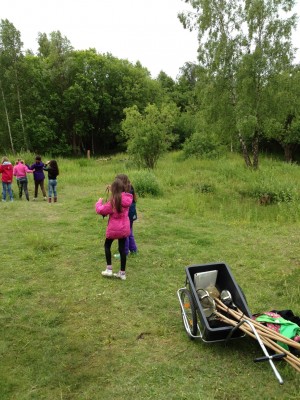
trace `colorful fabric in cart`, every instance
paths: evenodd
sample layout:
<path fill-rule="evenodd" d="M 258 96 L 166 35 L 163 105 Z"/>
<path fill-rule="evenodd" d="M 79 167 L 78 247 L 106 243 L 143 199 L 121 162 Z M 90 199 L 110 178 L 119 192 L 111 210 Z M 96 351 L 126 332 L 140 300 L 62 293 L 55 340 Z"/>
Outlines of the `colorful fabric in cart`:
<path fill-rule="evenodd" d="M 288 338 L 300 343 L 300 326 L 296 323 L 289 319 L 282 318 L 283 312 L 277 311 L 273 311 L 267 312 L 260 314 L 253 315 L 253 319 L 267 326 L 268 328 L 273 330 Z M 289 350 L 289 346 L 283 343 L 277 343 L 287 350 Z M 293 313 L 289 310 L 291 315 L 296 318 Z"/>

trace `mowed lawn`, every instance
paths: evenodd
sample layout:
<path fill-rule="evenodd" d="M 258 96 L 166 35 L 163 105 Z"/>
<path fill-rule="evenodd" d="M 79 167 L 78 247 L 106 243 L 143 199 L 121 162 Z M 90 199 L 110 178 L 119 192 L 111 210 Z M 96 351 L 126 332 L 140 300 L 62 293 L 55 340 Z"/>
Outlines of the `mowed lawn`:
<path fill-rule="evenodd" d="M 279 384 L 268 362 L 253 363 L 262 353 L 256 341 L 250 338 L 208 344 L 201 341 L 191 341 L 184 330 L 176 291 L 185 285 L 185 266 L 225 261 L 244 292 L 252 313 L 288 309 L 300 316 L 300 256 L 299 239 L 300 217 L 300 167 L 262 157 L 259 171 L 247 171 L 240 156 L 231 154 L 220 160 L 182 160 L 179 153 L 170 153 L 163 158 L 153 172 L 139 171 L 121 154 L 108 159 L 58 159 L 61 174 L 58 179 L 58 204 L 47 204 L 39 193 L 39 201 L 33 202 L 33 181 L 29 176 L 30 200 L 1 203 L 0 258 L 0 400 L 59 399 L 79 400 L 108 399 L 116 400 L 139 399 L 209 399 L 300 399 L 300 374 L 284 361 L 275 363 L 285 383 Z M 128 257 L 126 281 L 103 278 L 100 271 L 105 268 L 104 242 L 107 219 L 95 214 L 94 206 L 99 197 L 106 197 L 105 189 L 118 173 L 127 173 L 136 188 L 144 188 L 137 204 L 138 221 L 133 224 L 139 252 L 136 257 Z M 262 206 L 255 194 L 260 189 L 279 194 L 280 202 Z M 150 194 L 154 181 L 160 189 L 157 195 Z M 119 261 L 113 260 L 114 271 L 119 269 Z M 113 253 L 117 252 L 117 243 L 113 244 Z M 14 181 L 14 195 L 18 191 Z"/>

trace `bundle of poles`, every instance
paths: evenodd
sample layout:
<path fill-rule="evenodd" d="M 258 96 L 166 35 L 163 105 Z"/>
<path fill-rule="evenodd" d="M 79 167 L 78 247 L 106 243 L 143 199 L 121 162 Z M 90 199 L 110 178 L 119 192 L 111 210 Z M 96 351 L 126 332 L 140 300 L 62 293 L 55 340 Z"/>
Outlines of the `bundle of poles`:
<path fill-rule="evenodd" d="M 285 344 L 292 348 L 300 351 L 300 343 L 286 337 L 255 320 L 248 317 L 240 310 L 231 308 L 227 306 L 218 298 L 214 298 L 216 308 L 214 313 L 220 320 L 229 325 L 236 327 L 254 339 L 258 339 L 251 328 L 251 323 L 254 327 L 264 345 L 277 354 L 282 356 L 277 358 L 282 358 L 295 369 L 300 373 L 300 359 L 277 343 L 280 342 Z M 255 360 L 261 362 L 264 358 Z M 247 322 L 249 323 L 242 323 Z"/>

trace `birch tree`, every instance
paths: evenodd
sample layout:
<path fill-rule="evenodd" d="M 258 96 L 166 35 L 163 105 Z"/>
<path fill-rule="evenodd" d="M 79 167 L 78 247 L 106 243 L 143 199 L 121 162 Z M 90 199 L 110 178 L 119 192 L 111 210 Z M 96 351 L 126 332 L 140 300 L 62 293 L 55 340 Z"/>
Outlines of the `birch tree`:
<path fill-rule="evenodd" d="M 5 85 L 7 91 L 11 91 L 10 87 L 14 89 L 15 93 L 10 93 L 9 97 L 11 100 L 10 109 L 14 108 L 13 101 L 16 96 L 19 117 L 20 125 L 22 133 L 24 146 L 26 150 L 28 150 L 28 146 L 23 117 L 21 94 L 21 89 L 19 71 L 22 58 L 22 44 L 20 32 L 16 29 L 12 23 L 6 19 L 1 21 L 0 26 L 0 64 L 3 78 L 9 85 Z M 4 85 L 2 79 L 2 88 L 4 94 Z"/>
<path fill-rule="evenodd" d="M 9 116 L 6 104 L 5 94 L 4 93 L 1 81 L 1 78 L 0 80 L 0 86 L 1 96 L 3 104 L 3 107 L 5 115 L 9 137 L 11 148 L 12 153 L 15 154 L 15 152 L 12 135 L 11 130 L 11 128 Z"/>
<path fill-rule="evenodd" d="M 263 134 L 264 104 L 264 89 L 270 77 L 291 64 L 294 52 L 292 47 L 291 38 L 292 29 L 296 26 L 296 16 L 284 14 L 291 11 L 295 3 L 295 0 L 184 0 L 196 11 L 180 14 L 179 17 L 185 28 L 198 30 L 199 49 L 198 49 L 200 65 L 206 68 L 210 77 L 217 105 L 220 98 L 220 87 L 226 95 L 222 95 L 227 101 L 227 105 L 222 108 L 224 112 L 219 114 L 220 121 L 226 121 L 225 115 L 232 114 L 234 122 L 234 136 L 239 139 L 247 167 L 258 168 L 259 144 Z M 222 129 L 226 130 L 228 126 L 224 125 Z"/>

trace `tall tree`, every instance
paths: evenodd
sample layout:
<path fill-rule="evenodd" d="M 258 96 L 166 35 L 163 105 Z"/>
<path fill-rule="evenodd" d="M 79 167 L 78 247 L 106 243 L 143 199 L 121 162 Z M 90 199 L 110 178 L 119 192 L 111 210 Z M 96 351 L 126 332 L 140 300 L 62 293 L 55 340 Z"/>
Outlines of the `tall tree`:
<path fill-rule="evenodd" d="M 15 152 L 13 140 L 11 130 L 11 128 L 9 116 L 7 108 L 6 101 L 2 85 L 1 80 L 0 78 L 0 88 L 3 105 L 7 126 L 10 141 L 11 149 L 12 153 L 15 154 Z"/>
<path fill-rule="evenodd" d="M 295 151 L 298 147 L 300 143 L 300 99 L 299 95 L 300 91 L 300 71 L 299 67 L 293 67 L 288 71 L 284 71 L 276 75 L 270 79 L 268 86 L 266 90 L 269 98 L 268 105 L 268 114 L 265 123 L 264 129 L 268 138 L 277 141 L 283 149 L 286 162 L 291 162 L 295 160 Z"/>
<path fill-rule="evenodd" d="M 49 38 L 46 34 L 39 33 L 38 41 L 39 45 L 38 53 L 43 61 L 43 74 L 46 78 L 49 101 L 49 111 L 46 117 L 46 121 L 44 116 L 39 117 L 42 121 L 49 136 L 52 128 L 56 128 L 54 148 L 57 148 L 57 143 L 64 147 L 65 143 L 69 141 L 69 134 L 75 136 L 74 131 L 70 132 L 68 129 L 68 115 L 66 111 L 66 105 L 64 95 L 72 83 L 72 73 L 69 67 L 72 56 L 73 48 L 68 38 L 62 35 L 60 31 L 54 31 L 49 34 Z M 49 123 L 48 128 L 44 125 L 47 120 Z M 72 137 L 71 144 L 75 142 L 75 137 Z M 76 143 L 74 146 L 74 154 L 77 150 Z"/>
<path fill-rule="evenodd" d="M 28 150 L 28 146 L 23 117 L 21 97 L 20 71 L 21 63 L 23 58 L 22 49 L 23 44 L 21 40 L 20 32 L 16 29 L 12 23 L 10 23 L 7 19 L 1 20 L 0 27 L 0 64 L 5 80 L 7 80 L 6 90 L 11 90 L 7 87 L 11 87 L 15 89 L 15 95 L 17 100 L 18 108 L 19 118 L 23 139 L 25 149 Z M 13 102 L 14 95 L 10 94 L 11 102 Z"/>
<path fill-rule="evenodd" d="M 144 113 L 140 113 L 137 107 L 135 106 L 125 109 L 126 117 L 121 125 L 128 144 L 128 152 L 138 166 L 153 169 L 156 165 L 159 158 L 171 145 L 175 138 L 172 132 L 178 112 L 178 110 L 174 104 L 165 104 L 159 109 L 155 104 L 150 104 L 145 108 Z"/>
<path fill-rule="evenodd" d="M 262 136 L 263 116 L 262 99 L 265 86 L 272 74 L 287 67 L 291 62 L 293 55 L 291 40 L 291 34 L 296 22 L 295 14 L 283 20 L 281 12 L 289 12 L 295 4 L 295 0 L 250 0 L 246 1 L 236 0 L 186 0 L 196 11 L 192 13 L 180 14 L 180 19 L 185 27 L 192 29 L 198 29 L 199 49 L 199 63 L 208 70 L 213 83 L 218 82 L 218 87 L 223 87 L 224 92 L 228 92 L 228 109 L 233 108 L 230 112 L 234 117 L 235 135 L 239 138 L 243 151 L 245 161 L 248 166 L 258 167 L 259 142 Z M 252 146 L 253 160 L 252 162 L 248 148 L 249 142 Z M 220 114 L 221 122 L 224 118 Z"/>

